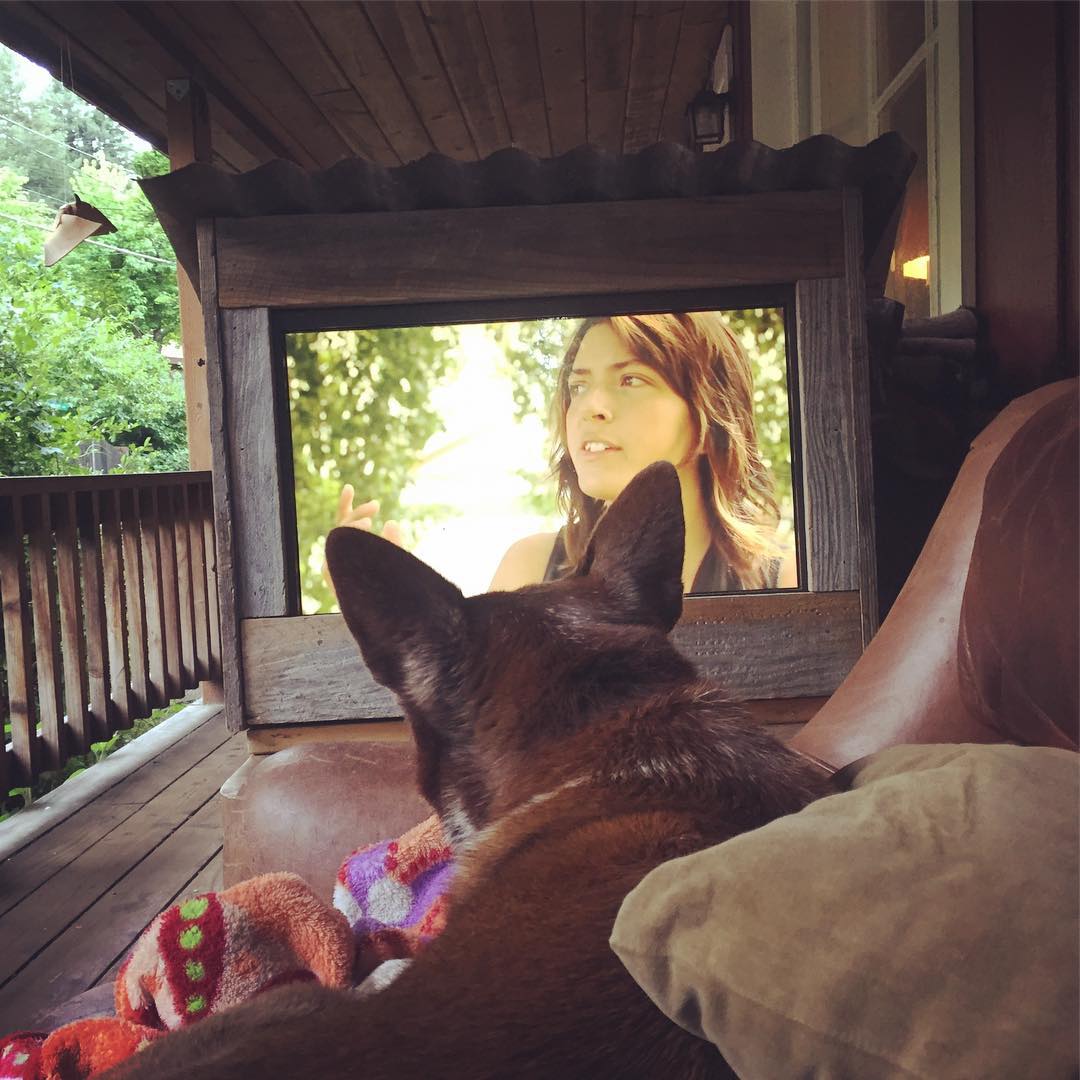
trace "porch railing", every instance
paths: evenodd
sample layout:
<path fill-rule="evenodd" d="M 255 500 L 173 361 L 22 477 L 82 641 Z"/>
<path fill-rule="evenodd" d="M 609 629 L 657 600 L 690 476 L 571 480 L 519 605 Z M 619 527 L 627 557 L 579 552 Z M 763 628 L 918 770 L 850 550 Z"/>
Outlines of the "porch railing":
<path fill-rule="evenodd" d="M 209 471 L 160 474 L 0 478 L 0 594 L 3 606 L 3 684 L 0 688 L 0 719 L 10 724 L 10 734 L 0 738 L 0 794 L 31 783 L 44 771 L 53 769 L 195 687 L 200 681 L 220 679 L 220 653 L 211 480 Z"/>

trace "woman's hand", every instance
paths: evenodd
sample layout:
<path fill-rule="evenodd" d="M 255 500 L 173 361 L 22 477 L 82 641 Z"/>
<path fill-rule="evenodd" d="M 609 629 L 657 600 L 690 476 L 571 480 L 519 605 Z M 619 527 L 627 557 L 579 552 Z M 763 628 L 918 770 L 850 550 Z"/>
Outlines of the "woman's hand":
<path fill-rule="evenodd" d="M 344 484 L 339 500 L 335 526 L 351 527 L 372 532 L 375 518 L 379 509 L 379 500 L 370 500 L 353 507 L 354 489 L 351 484 Z M 399 523 L 391 520 L 383 525 L 380 535 L 385 539 L 400 546 L 404 543 Z"/>
<path fill-rule="evenodd" d="M 336 526 L 356 528 L 365 531 L 373 531 L 375 517 L 379 512 L 379 500 L 369 500 L 354 507 L 353 502 L 355 492 L 352 484 L 345 484 L 342 489 L 337 508 Z M 380 535 L 385 539 L 399 546 L 403 546 L 403 538 L 400 525 L 391 519 L 383 524 Z M 331 591 L 335 591 L 325 556 L 322 567 L 322 576 Z"/>

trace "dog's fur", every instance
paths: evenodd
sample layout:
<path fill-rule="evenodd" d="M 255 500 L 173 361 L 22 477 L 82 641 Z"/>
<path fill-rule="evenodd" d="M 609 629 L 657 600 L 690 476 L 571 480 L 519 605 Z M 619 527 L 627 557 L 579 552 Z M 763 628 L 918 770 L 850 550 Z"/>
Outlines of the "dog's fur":
<path fill-rule="evenodd" d="M 442 816 L 459 860 L 446 929 L 388 988 L 367 999 L 311 987 L 280 989 L 147 1047 L 116 1074 L 153 1080 L 267 1077 L 283 1078 L 576 1077 L 702 1078 L 731 1076 L 717 1049 L 667 1021 L 630 978 L 607 943 L 621 900 L 657 863 L 716 843 L 796 810 L 831 789 L 824 773 L 744 720 L 669 642 L 667 635 L 682 610 L 683 515 L 674 468 L 660 463 L 642 472 L 599 521 L 581 574 L 568 580 L 468 598 L 430 568 L 379 537 L 346 528 L 331 532 L 326 553 L 345 617 L 374 676 L 398 694 L 417 743 L 421 790 Z"/>

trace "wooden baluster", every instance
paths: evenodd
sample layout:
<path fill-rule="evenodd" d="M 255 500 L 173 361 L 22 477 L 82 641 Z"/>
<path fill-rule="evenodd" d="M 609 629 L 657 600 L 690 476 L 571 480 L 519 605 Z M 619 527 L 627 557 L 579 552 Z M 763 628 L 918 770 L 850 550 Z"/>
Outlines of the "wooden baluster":
<path fill-rule="evenodd" d="M 40 750 L 36 730 L 36 712 L 32 694 L 32 643 L 26 582 L 21 499 L 17 496 L 0 497 L 0 594 L 3 606 L 3 626 L 8 685 L 8 714 L 11 727 L 12 752 L 8 754 L 5 746 L 0 754 L 0 784 L 4 793 L 13 786 L 29 784 L 38 775 Z"/>
<path fill-rule="evenodd" d="M 63 764 L 68 752 L 61 681 L 60 634 L 50 499 L 47 493 L 24 498 L 25 522 L 29 537 L 29 563 L 37 675 L 37 693 L 42 746 L 42 769 L 54 769 Z"/>
<path fill-rule="evenodd" d="M 170 488 L 162 486 L 156 488 L 158 533 L 161 568 L 162 602 L 165 632 L 166 680 L 166 691 L 170 700 L 180 697 L 185 689 L 182 678 L 180 612 L 177 560 L 172 502 Z"/>
<path fill-rule="evenodd" d="M 133 705 L 141 716 L 148 716 L 154 705 L 149 672 L 148 624 L 144 582 L 145 578 L 142 555 L 142 543 L 139 510 L 139 491 L 132 489 L 118 491 L 121 520 L 125 594 L 128 618 L 128 637 Z"/>
<path fill-rule="evenodd" d="M 80 589 L 78 545 L 73 491 L 52 496 L 51 506 L 56 542 L 56 555 L 65 707 L 70 738 L 69 753 L 86 753 L 94 733 L 89 715 L 86 685 L 86 655 L 82 598 Z"/>
<path fill-rule="evenodd" d="M 127 628 L 127 600 L 125 593 L 123 575 L 123 548 L 119 490 L 103 490 L 100 494 L 99 508 L 102 530 L 102 548 L 104 599 L 108 656 L 110 711 L 110 725 L 114 731 L 132 727 L 132 703 L 131 699 Z"/>
<path fill-rule="evenodd" d="M 208 680 L 209 638 L 207 579 L 201 504 L 199 496 L 200 484 L 183 485 L 184 517 L 187 524 L 190 558 L 190 571 L 193 599 L 195 675 L 197 681 Z"/>
<path fill-rule="evenodd" d="M 140 547 L 142 559 L 143 583 L 146 618 L 146 645 L 149 665 L 150 707 L 156 707 L 169 702 L 166 669 L 166 639 L 161 562 L 159 548 L 156 488 L 143 487 L 138 490 L 140 529 Z"/>
<path fill-rule="evenodd" d="M 82 576 L 86 647 L 87 679 L 92 741 L 103 741 L 109 738 L 115 729 L 112 723 L 109 694 L 109 670 L 104 599 L 104 590 L 98 496 L 93 490 L 75 494 L 75 504 Z"/>
<path fill-rule="evenodd" d="M 14 775 L 16 767 L 7 748 L 8 738 L 7 726 L 10 721 L 8 706 L 7 680 L 4 676 L 4 672 L 0 672 L 0 796 L 6 797 L 7 793 L 13 785 L 13 780 L 8 779 Z M 3 648 L 2 633 L 0 633 L 0 657 L 4 656 Z"/>
<path fill-rule="evenodd" d="M 195 659 L 194 602 L 192 583 L 192 560 L 188 528 L 188 513 L 185 484 L 177 484 L 168 489 L 172 505 L 172 523 L 173 539 L 176 556 L 176 576 L 178 592 L 178 608 L 180 635 L 180 651 L 181 683 L 184 690 L 192 689 L 198 684 Z"/>
<path fill-rule="evenodd" d="M 204 536 L 204 549 L 206 557 L 210 646 L 209 668 L 208 677 L 212 680 L 221 682 L 221 643 L 216 541 L 215 534 L 212 484 L 208 482 L 201 487 L 200 498 Z"/>

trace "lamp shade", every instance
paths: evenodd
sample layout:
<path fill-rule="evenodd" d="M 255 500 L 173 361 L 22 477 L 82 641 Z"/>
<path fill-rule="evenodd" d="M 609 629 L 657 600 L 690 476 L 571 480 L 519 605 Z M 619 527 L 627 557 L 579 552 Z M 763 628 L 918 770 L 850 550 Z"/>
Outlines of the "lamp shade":
<path fill-rule="evenodd" d="M 115 232 L 116 228 L 102 212 L 90 204 L 83 201 L 76 195 L 74 201 L 61 207 L 57 214 L 52 231 L 46 238 L 44 244 L 44 265 L 52 266 L 88 237 Z"/>

